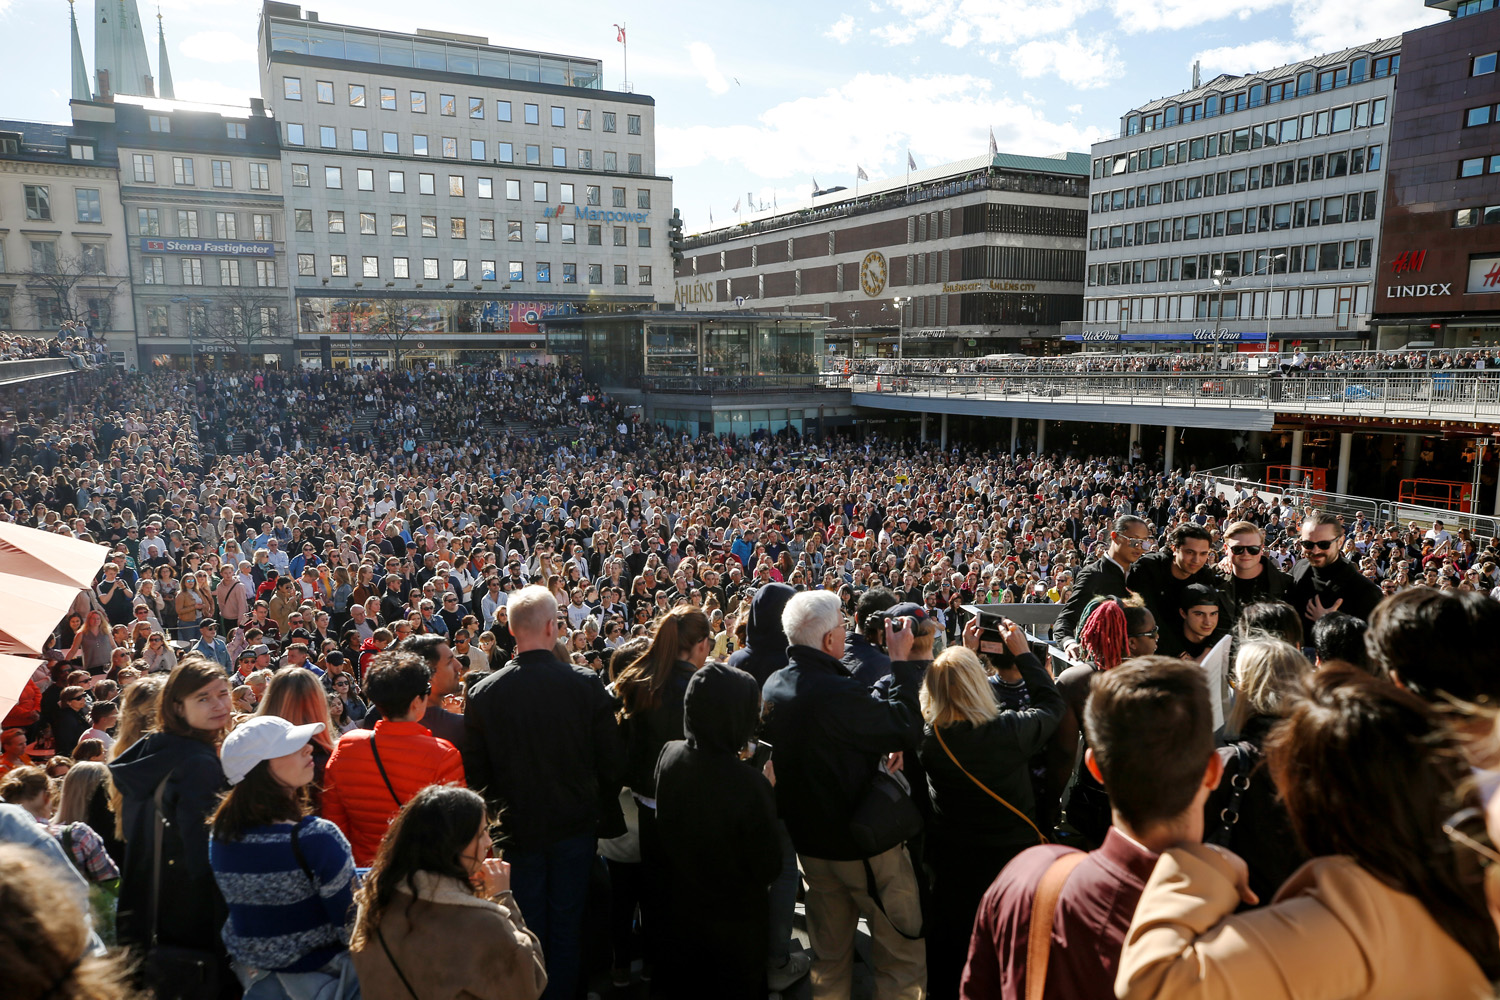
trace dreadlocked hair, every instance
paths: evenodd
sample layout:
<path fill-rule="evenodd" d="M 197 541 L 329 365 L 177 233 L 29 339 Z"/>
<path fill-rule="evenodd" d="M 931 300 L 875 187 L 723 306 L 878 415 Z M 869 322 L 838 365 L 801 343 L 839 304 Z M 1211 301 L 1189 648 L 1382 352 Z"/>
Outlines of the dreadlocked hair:
<path fill-rule="evenodd" d="M 1099 670 L 1109 670 L 1119 665 L 1128 655 L 1128 630 L 1124 611 L 1115 600 L 1100 601 L 1089 615 L 1079 637 L 1092 662 Z"/>

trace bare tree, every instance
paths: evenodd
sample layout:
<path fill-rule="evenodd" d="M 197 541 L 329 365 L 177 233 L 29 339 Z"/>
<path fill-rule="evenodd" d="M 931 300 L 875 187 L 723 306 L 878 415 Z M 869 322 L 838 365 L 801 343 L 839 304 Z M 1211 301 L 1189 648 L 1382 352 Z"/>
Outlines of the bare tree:
<path fill-rule="evenodd" d="M 76 256 L 56 256 L 53 250 L 34 251 L 31 260 L 32 269 L 24 273 L 25 282 L 30 291 L 39 330 L 47 322 L 75 322 L 89 317 L 88 299 L 99 298 L 101 302 L 96 322 L 101 329 L 108 330 L 112 323 L 113 298 L 125 280 L 107 276 L 103 252 L 101 248 Z M 49 314 L 43 311 L 43 302 L 55 303 Z M 49 243 L 41 245 L 50 249 L 54 245 Z"/>
<path fill-rule="evenodd" d="M 392 345 L 394 356 L 393 368 L 400 368 L 403 346 L 413 335 L 425 332 L 426 319 L 424 306 L 412 305 L 408 300 L 392 299 L 379 299 L 370 321 L 370 334 L 372 338 L 388 342 Z"/>
<path fill-rule="evenodd" d="M 248 356 L 258 353 L 257 349 L 272 343 L 285 344 L 288 330 L 288 304 L 285 296 L 277 294 L 278 289 L 253 286 L 227 286 L 219 289 L 210 301 L 203 304 L 202 334 L 205 341 L 224 346 L 236 353 Z"/>

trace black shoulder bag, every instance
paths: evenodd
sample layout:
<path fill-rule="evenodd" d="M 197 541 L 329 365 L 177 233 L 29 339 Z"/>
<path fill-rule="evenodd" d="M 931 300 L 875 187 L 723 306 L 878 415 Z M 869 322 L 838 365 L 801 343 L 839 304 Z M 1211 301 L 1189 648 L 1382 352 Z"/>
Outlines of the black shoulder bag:
<path fill-rule="evenodd" d="M 1234 838 L 1234 831 L 1240 817 L 1241 802 L 1245 792 L 1249 789 L 1255 761 L 1248 744 L 1242 741 L 1230 745 L 1232 755 L 1221 780 L 1228 782 L 1231 790 L 1228 800 L 1219 816 L 1220 824 L 1214 832 L 1205 838 L 1206 843 L 1229 848 Z"/>
<path fill-rule="evenodd" d="M 404 804 L 391 783 L 376 746 L 376 737 L 372 735 L 369 742 L 375 762 L 382 778 L 398 809 L 402 808 Z"/>
<path fill-rule="evenodd" d="M 161 943 L 159 939 L 160 902 L 163 876 L 163 845 L 166 829 L 170 824 L 165 815 L 164 804 L 165 787 L 173 775 L 169 773 L 157 786 L 152 800 L 155 813 L 150 914 L 150 941 L 142 965 L 142 975 L 159 1000 L 217 1000 L 224 993 L 226 968 L 219 955 L 210 951 Z"/>

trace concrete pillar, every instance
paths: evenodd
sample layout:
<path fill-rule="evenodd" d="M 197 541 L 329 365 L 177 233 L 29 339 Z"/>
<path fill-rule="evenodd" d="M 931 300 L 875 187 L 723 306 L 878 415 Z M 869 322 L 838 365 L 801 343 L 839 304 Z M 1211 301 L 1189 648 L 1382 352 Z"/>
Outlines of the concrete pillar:
<path fill-rule="evenodd" d="M 945 452 L 948 447 L 948 434 L 949 416 L 946 412 L 940 415 L 940 448 Z"/>
<path fill-rule="evenodd" d="M 1017 450 L 1019 439 L 1019 417 L 1013 417 L 1011 421 L 1010 450 L 1011 455 L 1013 458 Z"/>
<path fill-rule="evenodd" d="M 1353 434 L 1349 432 L 1340 433 L 1340 441 L 1336 485 L 1336 492 L 1340 494 L 1348 494 L 1350 464 L 1351 464 Z"/>
<path fill-rule="evenodd" d="M 1046 421 L 1038 419 L 1037 426 L 1036 451 L 1039 455 L 1044 453 L 1045 449 Z"/>
<path fill-rule="evenodd" d="M 928 414 L 924 411 L 920 417 L 920 441 L 925 444 L 928 439 Z"/>
<path fill-rule="evenodd" d="M 1304 433 L 1302 430 L 1295 430 L 1292 435 L 1291 455 L 1289 465 L 1298 466 L 1302 465 Z M 1301 482 L 1301 473 L 1294 471 L 1291 476 L 1291 482 L 1296 483 Z"/>
<path fill-rule="evenodd" d="M 1128 447 L 1133 448 L 1139 442 L 1141 434 L 1141 425 L 1137 423 L 1129 425 L 1129 440 Z"/>
<path fill-rule="evenodd" d="M 1177 427 L 1169 425 L 1165 428 L 1164 465 L 1164 472 L 1170 473 L 1174 465 L 1174 455 L 1177 432 Z"/>
<path fill-rule="evenodd" d="M 1401 464 L 1401 479 L 1407 479 L 1415 478 L 1418 458 L 1420 450 L 1420 436 L 1416 434 L 1406 434 L 1404 438 L 1403 447 L 1404 445 L 1403 458 Z"/>

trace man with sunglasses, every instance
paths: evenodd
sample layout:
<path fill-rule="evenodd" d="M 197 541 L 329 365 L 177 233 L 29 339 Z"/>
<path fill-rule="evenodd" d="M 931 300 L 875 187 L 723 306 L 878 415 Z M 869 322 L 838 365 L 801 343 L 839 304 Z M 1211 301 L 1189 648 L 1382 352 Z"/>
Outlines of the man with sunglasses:
<path fill-rule="evenodd" d="M 1269 601 L 1284 601 L 1291 584 L 1291 577 L 1277 568 L 1266 553 L 1263 530 L 1253 522 L 1241 520 L 1230 524 L 1224 533 L 1226 554 L 1220 568 L 1228 571 L 1229 576 L 1226 596 L 1232 600 L 1233 620 L 1238 620 L 1240 611 L 1251 604 Z"/>
<path fill-rule="evenodd" d="M 1325 512 L 1308 513 L 1301 524 L 1299 542 L 1303 557 L 1293 566 L 1287 601 L 1303 615 L 1304 635 L 1310 637 L 1314 623 L 1329 612 L 1341 611 L 1367 622 L 1382 596 L 1379 586 L 1364 577 L 1353 563 L 1342 557 L 1343 525 L 1338 515 Z"/>
<path fill-rule="evenodd" d="M 1110 532 L 1108 548 L 1103 556 L 1083 567 L 1077 574 L 1073 590 L 1063 605 L 1053 629 L 1053 640 L 1061 643 L 1068 656 L 1076 656 L 1080 649 L 1076 633 L 1082 628 L 1081 613 L 1094 598 L 1102 596 L 1125 598 L 1131 593 L 1125 582 L 1131 568 L 1150 548 L 1153 543 L 1151 526 L 1144 520 L 1134 515 L 1122 515 L 1116 519 Z"/>

